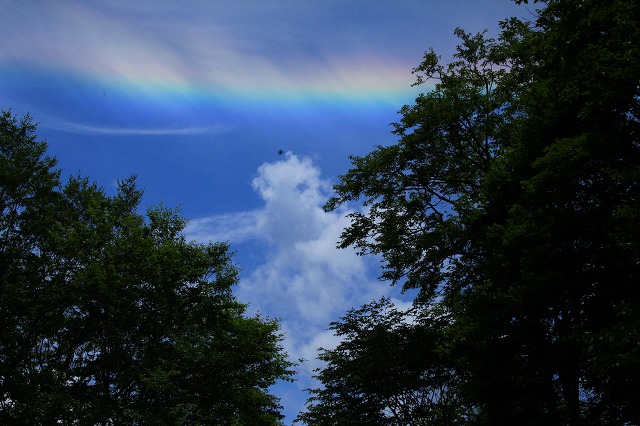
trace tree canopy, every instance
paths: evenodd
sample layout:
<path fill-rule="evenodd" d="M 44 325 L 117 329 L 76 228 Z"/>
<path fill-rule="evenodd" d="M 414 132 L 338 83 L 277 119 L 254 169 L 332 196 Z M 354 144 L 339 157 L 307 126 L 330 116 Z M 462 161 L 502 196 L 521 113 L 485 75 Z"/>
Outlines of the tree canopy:
<path fill-rule="evenodd" d="M 468 409 L 460 398 L 458 388 L 463 381 L 448 356 L 446 331 L 448 322 L 441 312 L 430 312 L 426 310 L 414 310 L 408 313 L 397 310 L 387 297 L 350 311 L 341 321 L 333 322 L 330 328 L 343 339 L 335 350 L 322 350 L 320 357 L 328 366 L 319 372 L 318 377 L 325 388 L 311 390 L 310 402 L 315 403 L 312 409 L 300 415 L 300 419 L 309 424 L 335 425 L 456 424 L 470 419 Z"/>
<path fill-rule="evenodd" d="M 353 414 L 358 418 L 345 424 L 366 423 L 367 415 L 378 424 L 631 424 L 640 423 L 640 286 L 639 215 L 640 173 L 640 8 L 635 1 L 558 0 L 537 2 L 533 21 L 511 18 L 500 23 L 501 31 L 497 40 L 456 30 L 460 43 L 454 61 L 446 65 L 430 50 L 416 69 L 417 83 L 434 82 L 434 89 L 418 97 L 414 104 L 401 108 L 402 120 L 394 125 L 398 143 L 379 147 L 365 157 L 352 157 L 353 168 L 343 175 L 325 209 L 334 210 L 346 203 L 361 202 L 367 209 L 351 214 L 351 222 L 342 235 L 340 247 L 355 246 L 363 254 L 380 254 L 384 264 L 382 278 L 418 291 L 413 313 L 400 316 L 403 322 L 420 313 L 411 326 L 393 326 L 374 304 L 350 313 L 331 327 L 344 339 L 336 349 L 321 352 L 327 364 L 316 376 L 324 387 L 312 390 L 306 411 L 298 419 L 312 425 L 339 424 L 332 420 Z M 434 394 L 431 386 L 420 386 L 417 379 L 429 378 L 432 371 L 446 371 L 446 388 Z M 456 417 L 440 418 L 444 396 L 457 407 Z M 407 327 L 424 337 L 418 349 L 405 343 Z M 403 359 L 402 368 L 386 363 L 381 369 L 368 367 L 389 361 L 385 344 L 392 345 L 393 359 Z M 405 410 L 391 408 L 408 392 L 418 392 L 420 397 L 404 404 Z M 376 379 L 385 373 L 394 386 L 391 397 Z M 372 329 L 387 333 L 383 339 L 372 338 Z M 357 328 L 359 321 L 378 325 Z M 407 373 L 415 380 L 402 382 Z"/>
<path fill-rule="evenodd" d="M 12 424 L 281 424 L 280 401 L 268 391 L 278 379 L 290 380 L 293 366 L 280 346 L 281 336 L 276 321 L 245 315 L 246 306 L 236 300 L 231 291 L 239 278 L 227 243 L 197 244 L 185 240 L 181 233 L 186 221 L 174 210 L 155 206 L 140 214 L 141 193 L 133 177 L 119 182 L 118 193 L 112 196 L 84 177 L 73 177 L 63 185 L 53 159 L 45 156 L 46 144 L 36 139 L 35 126 L 28 115 L 19 119 L 6 110 L 0 118 L 0 346 L 0 423 Z"/>

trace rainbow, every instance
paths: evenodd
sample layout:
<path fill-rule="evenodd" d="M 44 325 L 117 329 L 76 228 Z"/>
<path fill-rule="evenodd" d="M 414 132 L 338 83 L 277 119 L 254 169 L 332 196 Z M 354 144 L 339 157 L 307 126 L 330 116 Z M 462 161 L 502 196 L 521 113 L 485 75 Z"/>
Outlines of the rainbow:
<path fill-rule="evenodd" d="M 290 52 L 286 50 L 263 51 L 264 43 L 254 35 L 244 39 L 222 24 L 205 25 L 185 19 L 172 19 L 170 24 L 160 20 L 151 1 L 144 11 L 148 26 L 142 26 L 132 17 L 83 2 L 63 2 L 64 7 L 50 3 L 39 4 L 37 10 L 12 6 L 3 12 L 0 24 L 9 23 L 15 28 L 30 28 L 0 48 L 0 90 L 4 85 L 19 86 L 42 91 L 53 90 L 73 103 L 86 94 L 92 99 L 90 107 L 100 103 L 100 96 L 143 110 L 147 108 L 160 108 L 167 111 L 220 108 L 248 111 L 306 111 L 319 107 L 344 108 L 354 112 L 382 108 L 396 110 L 413 99 L 419 90 L 410 86 L 415 81 L 410 71 L 415 64 L 366 49 L 355 54 L 353 50 L 327 49 Z M 36 25 L 30 20 L 39 17 Z"/>

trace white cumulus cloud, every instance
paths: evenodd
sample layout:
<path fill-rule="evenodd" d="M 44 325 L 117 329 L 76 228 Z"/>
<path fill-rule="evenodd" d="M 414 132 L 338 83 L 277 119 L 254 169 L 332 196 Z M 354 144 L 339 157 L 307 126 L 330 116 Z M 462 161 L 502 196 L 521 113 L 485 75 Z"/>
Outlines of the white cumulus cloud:
<path fill-rule="evenodd" d="M 299 386 L 301 390 L 312 385 L 311 377 L 313 369 L 321 366 L 316 359 L 318 348 L 332 349 L 340 340 L 327 329 L 330 322 L 339 320 L 348 310 L 395 291 L 388 284 L 377 282 L 376 258 L 358 256 L 353 249 L 339 250 L 336 245 L 344 228 L 349 224 L 346 210 L 326 213 L 321 208 L 330 195 L 331 185 L 321 177 L 320 171 L 309 158 L 302 158 L 287 152 L 284 160 L 261 165 L 252 186 L 263 201 L 262 207 L 257 210 L 193 219 L 184 230 L 188 238 L 203 242 L 226 240 L 238 251 L 249 250 L 261 246 L 265 254 L 249 269 L 240 264 L 244 271 L 236 293 L 240 301 L 250 304 L 252 310 L 280 319 L 285 338 L 283 345 L 293 359 L 302 358 L 307 360 L 300 368 Z"/>

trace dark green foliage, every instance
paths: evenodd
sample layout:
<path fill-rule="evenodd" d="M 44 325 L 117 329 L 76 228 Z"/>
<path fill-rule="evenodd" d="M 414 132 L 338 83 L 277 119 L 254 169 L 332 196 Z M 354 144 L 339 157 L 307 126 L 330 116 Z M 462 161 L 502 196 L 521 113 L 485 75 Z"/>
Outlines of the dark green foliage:
<path fill-rule="evenodd" d="M 463 424 L 470 420 L 472 410 L 468 409 L 459 398 L 459 387 L 462 381 L 448 355 L 446 330 L 448 321 L 447 316 L 442 312 L 413 311 L 403 312 L 396 310 L 387 298 L 350 312 L 339 322 L 332 323 L 330 328 L 343 339 L 336 349 L 322 351 L 320 358 L 328 364 L 317 376 L 325 388 L 311 390 L 310 406 L 308 411 L 299 416 L 298 421 L 318 425 L 436 425 L 448 425 Z"/>
<path fill-rule="evenodd" d="M 181 233 L 185 222 L 173 209 L 150 208 L 145 216 L 138 213 L 141 196 L 133 178 L 120 182 L 117 195 L 109 196 L 85 178 L 73 178 L 62 187 L 52 159 L 43 157 L 47 145 L 35 141 L 34 128 L 28 116 L 20 121 L 4 112 L 1 131 L 0 184 L 2 208 L 0 290 L 0 422 L 15 424 L 172 424 L 280 424 L 279 401 L 267 391 L 277 379 L 290 379 L 292 366 L 279 346 L 278 325 L 273 321 L 244 315 L 245 307 L 231 295 L 238 278 L 227 244 L 199 245 L 185 241 Z"/>
<path fill-rule="evenodd" d="M 402 120 L 396 127 L 398 144 L 378 148 L 366 157 L 352 159 L 354 166 L 335 188 L 338 194 L 326 204 L 329 211 L 347 202 L 362 200 L 368 207 L 365 213 L 356 213 L 342 237 L 341 246 L 356 246 L 364 253 L 381 254 L 385 268 L 383 277 L 420 291 L 414 307 L 418 310 L 447 312 L 449 320 L 440 331 L 446 362 L 423 356 L 422 372 L 447 367 L 456 372 L 455 398 L 466 413 L 460 419 L 469 424 L 640 424 L 640 286 L 639 216 L 640 172 L 640 7 L 633 1 L 560 0 L 542 2 L 534 23 L 511 19 L 502 23 L 501 37 L 495 41 L 457 31 L 462 42 L 454 63 L 444 69 L 431 51 L 417 70 L 419 83 L 436 80 L 436 88 L 401 110 Z M 349 366 L 368 361 L 359 353 L 352 359 L 331 351 L 322 355 L 330 363 L 318 376 L 326 389 L 313 391 L 308 413 L 301 417 L 310 424 L 323 424 L 314 414 L 342 413 L 342 397 L 354 388 L 348 382 L 331 382 L 335 365 Z M 364 330 L 345 339 L 345 343 L 368 342 Z M 358 380 L 368 382 L 373 372 L 364 372 Z M 368 397 L 379 393 L 377 386 L 364 394 Z M 403 352 L 410 366 L 412 350 Z"/>
<path fill-rule="evenodd" d="M 432 51 L 427 53 L 422 64 L 414 70 L 420 83 L 427 80 L 437 80 L 434 90 L 416 99 L 416 104 L 402 108 L 402 122 L 395 124 L 395 132 L 400 138 L 399 144 L 378 148 L 364 158 L 352 157 L 354 166 L 335 188 L 338 195 L 327 202 L 326 209 L 331 210 L 343 203 L 364 197 L 364 204 L 371 208 L 365 213 L 352 213 L 352 225 L 344 231 L 341 247 L 355 245 L 364 253 L 381 254 L 386 262 L 383 277 L 396 282 L 406 277 L 405 288 L 420 288 L 423 300 L 432 299 L 443 281 L 463 281 L 463 270 L 447 267 L 468 249 L 468 235 L 459 215 L 471 213 L 479 201 L 483 177 L 500 147 L 496 142 L 499 125 L 504 119 L 500 113 L 509 99 L 501 90 L 500 84 L 507 74 L 500 66 L 503 57 L 502 48 L 498 43 L 481 35 L 473 36 L 457 30 L 462 42 L 456 55 L 457 60 L 447 67 L 438 64 L 438 56 Z"/>

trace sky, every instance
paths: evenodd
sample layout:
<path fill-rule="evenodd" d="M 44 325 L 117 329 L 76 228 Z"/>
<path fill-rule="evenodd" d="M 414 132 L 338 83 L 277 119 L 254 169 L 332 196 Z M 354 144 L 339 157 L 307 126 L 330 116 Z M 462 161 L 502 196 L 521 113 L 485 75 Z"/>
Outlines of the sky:
<path fill-rule="evenodd" d="M 322 209 L 340 175 L 349 171 L 349 155 L 365 155 L 377 146 L 396 142 L 390 123 L 400 120 L 397 111 L 430 86 L 411 87 L 415 79 L 411 72 L 431 46 L 447 62 L 457 46 L 454 28 L 497 35 L 499 20 L 512 16 L 529 16 L 528 10 L 507 0 L 234 0 L 137 0 L 0 0 L 0 108 L 22 115 L 28 112 L 39 123 L 37 134 L 49 144 L 48 154 L 56 157 L 64 176 L 82 174 L 115 194 L 117 180 L 134 175 L 144 192 L 143 205 L 179 206 L 188 221 L 185 237 L 198 242 L 230 241 L 242 278 L 234 294 L 254 312 L 279 320 L 285 337 L 282 344 L 293 360 L 303 358 L 294 383 L 279 383 L 272 391 L 281 398 L 288 425 L 304 407 L 306 388 L 318 386 L 312 378 L 318 347 L 332 348 L 339 342 L 326 328 L 349 310 L 385 295 L 393 298 L 399 306 L 408 306 L 412 297 L 378 280 L 380 259 L 359 256 L 352 250 L 335 248 L 349 212 L 363 209 L 357 204 L 344 206 L 336 212 L 325 213 Z"/>

